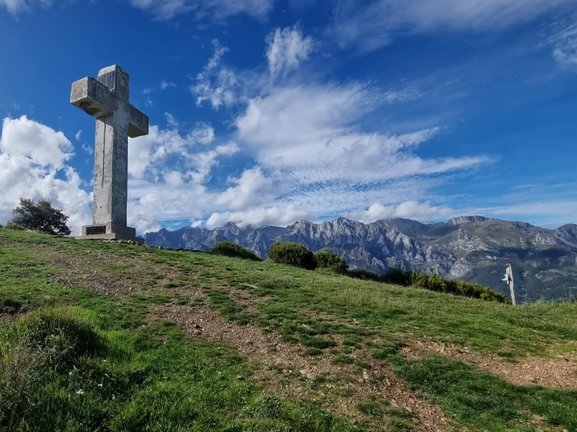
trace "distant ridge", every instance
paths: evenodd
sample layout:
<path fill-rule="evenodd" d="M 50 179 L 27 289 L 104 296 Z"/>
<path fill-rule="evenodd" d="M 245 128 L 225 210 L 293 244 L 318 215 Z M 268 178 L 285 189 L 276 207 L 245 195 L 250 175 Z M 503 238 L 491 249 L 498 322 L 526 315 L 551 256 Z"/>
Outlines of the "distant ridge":
<path fill-rule="evenodd" d="M 568 224 L 555 229 L 540 228 L 524 222 L 512 222 L 478 216 L 462 216 L 451 219 L 446 223 L 423 223 L 408 219 L 386 219 L 367 224 L 343 218 L 316 224 L 308 221 L 298 221 L 286 227 L 239 227 L 232 222 L 213 230 L 189 227 L 174 231 L 162 230 L 145 234 L 145 244 L 170 248 L 197 250 L 207 250 L 220 241 L 233 241 L 265 258 L 269 247 L 275 241 L 293 241 L 301 243 L 314 251 L 326 248 L 338 253 L 352 267 L 382 273 L 392 268 L 437 273 L 445 277 L 477 282 L 507 294 L 507 286 L 501 281 L 507 262 L 513 263 L 519 300 L 525 302 L 543 299 L 563 299 L 576 292 L 572 288 L 577 286 L 577 224 Z"/>

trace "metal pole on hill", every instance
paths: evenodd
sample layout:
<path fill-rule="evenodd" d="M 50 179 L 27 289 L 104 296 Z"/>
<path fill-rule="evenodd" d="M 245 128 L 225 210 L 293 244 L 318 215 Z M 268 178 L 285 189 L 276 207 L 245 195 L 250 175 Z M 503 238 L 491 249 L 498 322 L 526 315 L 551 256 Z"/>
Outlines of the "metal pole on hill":
<path fill-rule="evenodd" d="M 506 268 L 505 276 L 503 280 L 504 281 L 505 281 L 509 287 L 510 291 L 511 299 L 513 305 L 516 305 L 516 302 L 514 288 L 514 280 L 512 268 L 512 264 L 510 263 L 509 263 Z"/>

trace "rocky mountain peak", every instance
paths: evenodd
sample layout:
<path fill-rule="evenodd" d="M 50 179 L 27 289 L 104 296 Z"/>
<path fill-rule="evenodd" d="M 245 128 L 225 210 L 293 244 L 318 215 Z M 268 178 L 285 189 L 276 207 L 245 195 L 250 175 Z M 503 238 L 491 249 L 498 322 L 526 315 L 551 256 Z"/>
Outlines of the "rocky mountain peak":
<path fill-rule="evenodd" d="M 270 245 L 276 241 L 299 242 L 314 252 L 326 248 L 340 255 L 353 268 L 358 268 L 380 273 L 396 268 L 421 272 L 434 272 L 444 277 L 462 279 L 491 287 L 507 294 L 507 287 L 502 281 L 502 275 L 508 262 L 513 263 L 519 300 L 528 301 L 544 298 L 561 298 L 566 296 L 566 288 L 577 285 L 577 225 L 571 224 L 550 230 L 525 223 L 505 221 L 478 216 L 465 216 L 452 219 L 445 223 L 424 224 L 410 219 L 386 219 L 367 224 L 343 218 L 318 224 L 307 221 L 299 221 L 285 228 L 277 227 L 238 227 L 233 223 L 214 230 L 194 228 L 184 228 L 177 231 L 162 230 L 158 232 L 145 234 L 146 244 L 180 249 L 209 250 L 216 242 L 231 241 L 251 250 L 262 257 L 266 257 Z"/>

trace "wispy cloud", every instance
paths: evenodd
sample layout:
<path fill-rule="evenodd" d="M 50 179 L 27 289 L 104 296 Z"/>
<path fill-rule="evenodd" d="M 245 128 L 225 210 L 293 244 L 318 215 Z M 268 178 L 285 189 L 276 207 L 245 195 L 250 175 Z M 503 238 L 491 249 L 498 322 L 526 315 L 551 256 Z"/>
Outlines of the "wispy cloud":
<path fill-rule="evenodd" d="M 196 104 L 200 105 L 207 101 L 214 109 L 238 104 L 240 97 L 241 83 L 235 72 L 226 67 L 222 66 L 222 58 L 229 49 L 222 46 L 218 40 L 213 40 L 213 54 L 204 68 L 197 76 L 194 84 L 190 86 L 190 90 L 196 97 Z"/>
<path fill-rule="evenodd" d="M 553 47 L 553 58 L 564 68 L 565 68 L 577 71 L 577 24 L 573 23 L 564 27 L 550 38 L 551 43 Z"/>
<path fill-rule="evenodd" d="M 304 36 L 298 28 L 289 28 L 277 29 L 268 36 L 268 45 L 266 54 L 270 73 L 273 77 L 285 75 L 298 67 L 300 63 L 306 61 L 312 52 L 314 45 L 312 38 L 308 36 Z"/>
<path fill-rule="evenodd" d="M 221 19 L 236 15 L 244 14 L 259 19 L 265 18 L 271 10 L 275 0 L 237 0 L 233 1 L 225 0 L 205 0 L 201 1 L 195 0 L 130 0 L 131 5 L 135 7 L 151 14 L 156 18 L 162 20 L 168 20 L 185 13 L 194 13 L 198 19 Z"/>
<path fill-rule="evenodd" d="M 565 6 L 573 4 L 573 0 L 552 0 L 548 1 L 536 0 L 513 1 L 507 0 L 408 0 L 400 2 L 395 0 L 374 0 L 360 3 L 353 0 L 340 0 L 336 9 L 334 23 L 330 33 L 344 47 L 354 47 L 361 50 L 368 51 L 387 45 L 394 39 L 402 35 L 452 31 L 475 32 L 493 32 L 529 22 L 544 14 L 561 9 Z"/>
<path fill-rule="evenodd" d="M 53 0 L 0 0 L 0 7 L 4 7 L 9 13 L 15 14 L 23 12 L 31 11 L 36 6 L 48 7 L 53 4 Z"/>

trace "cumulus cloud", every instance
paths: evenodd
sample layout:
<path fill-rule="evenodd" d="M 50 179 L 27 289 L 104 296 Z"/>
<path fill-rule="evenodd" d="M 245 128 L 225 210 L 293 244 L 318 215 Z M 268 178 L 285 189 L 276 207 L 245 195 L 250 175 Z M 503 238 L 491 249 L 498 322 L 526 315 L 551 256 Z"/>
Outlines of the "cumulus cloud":
<path fill-rule="evenodd" d="M 0 151 L 16 156 L 25 156 L 30 158 L 34 162 L 41 165 L 49 165 L 53 167 L 61 167 L 72 155 L 73 147 L 70 141 L 66 138 L 62 132 L 57 132 L 45 125 L 28 119 L 26 115 L 16 119 L 10 118 L 3 119 L 2 136 L 0 139 Z"/>
<path fill-rule="evenodd" d="M 216 212 L 211 215 L 206 222 L 206 227 L 211 228 L 221 226 L 228 222 L 232 222 L 241 227 L 250 226 L 263 226 L 267 225 L 284 226 L 291 224 L 296 220 L 306 219 L 311 215 L 306 210 L 292 206 L 279 205 L 270 207 L 261 207 L 234 212 L 224 211 L 226 212 Z"/>
<path fill-rule="evenodd" d="M 229 188 L 220 195 L 217 200 L 218 203 L 234 210 L 246 209 L 250 207 L 256 207 L 274 198 L 274 191 L 272 182 L 270 178 L 266 178 L 259 166 L 251 169 L 245 170 L 239 178 L 230 181 L 235 185 Z"/>
<path fill-rule="evenodd" d="M 266 17 L 272 9 L 275 0 L 205 0 L 201 1 L 195 0 L 130 0 L 130 4 L 134 7 L 152 14 L 155 18 L 163 20 L 168 20 L 178 15 L 186 13 L 194 13 L 197 19 L 221 19 L 236 15 L 244 14 L 256 18 L 261 19 Z"/>
<path fill-rule="evenodd" d="M 405 34 L 420 34 L 438 31 L 455 31 L 478 32 L 494 31 L 529 22 L 544 14 L 560 9 L 564 6 L 572 4 L 574 0 L 553 0 L 549 1 L 535 0 L 514 1 L 506 0 L 408 0 L 401 2 L 394 0 L 374 0 L 361 3 L 351 0 L 341 0 L 336 10 L 334 25 L 330 33 L 345 47 L 354 46 L 364 50 L 371 50 L 386 45 L 397 36 Z"/>
<path fill-rule="evenodd" d="M 277 29 L 268 36 L 267 57 L 269 71 L 272 76 L 281 76 L 297 68 L 299 64 L 307 60 L 313 49 L 314 44 L 312 38 L 308 37 L 304 37 L 298 28 L 288 28 Z"/>
<path fill-rule="evenodd" d="M 152 125 L 147 136 L 129 140 L 129 161 L 128 165 L 129 179 L 129 224 L 133 224 L 140 232 L 158 228 L 160 221 L 201 218 L 206 218 L 212 212 L 222 209 L 223 205 L 219 204 L 218 193 L 210 190 L 207 184 L 211 179 L 212 170 L 218 165 L 221 159 L 231 157 L 240 150 L 235 142 L 216 143 L 214 131 L 210 124 L 200 123 L 193 129 L 183 133 L 177 128 L 162 129 L 156 125 Z M 244 185 L 244 181 L 234 183 L 238 186 Z"/>
<path fill-rule="evenodd" d="M 411 200 L 396 204 L 388 205 L 384 205 L 380 203 L 374 203 L 365 211 L 358 213 L 357 216 L 361 221 L 369 222 L 373 222 L 380 219 L 399 218 L 407 218 L 423 220 L 444 218 L 443 219 L 449 218 L 463 211 L 445 207 L 434 206 L 427 202 L 420 202 Z"/>
<path fill-rule="evenodd" d="M 90 222 L 90 213 L 89 208 L 90 194 L 83 189 L 82 181 L 76 171 L 66 163 L 72 156 L 72 145 L 62 132 L 58 132 L 47 126 L 23 116 L 17 119 L 5 118 L 0 139 L 0 191 L 0 223 L 6 223 L 11 217 L 11 210 L 19 204 L 19 198 L 46 199 L 70 217 L 68 223 L 73 234 L 79 234 L 81 226 Z"/>
<path fill-rule="evenodd" d="M 173 125 L 168 129 L 161 129 L 155 125 L 151 126 L 148 135 L 134 139 L 129 139 L 128 173 L 131 178 L 143 178 L 145 174 L 153 177 L 159 177 L 168 159 L 172 159 L 171 162 L 182 169 L 189 169 L 192 165 L 191 161 L 198 159 L 199 148 L 209 145 L 214 140 L 214 130 L 209 124 L 201 123 L 183 135 Z"/>

